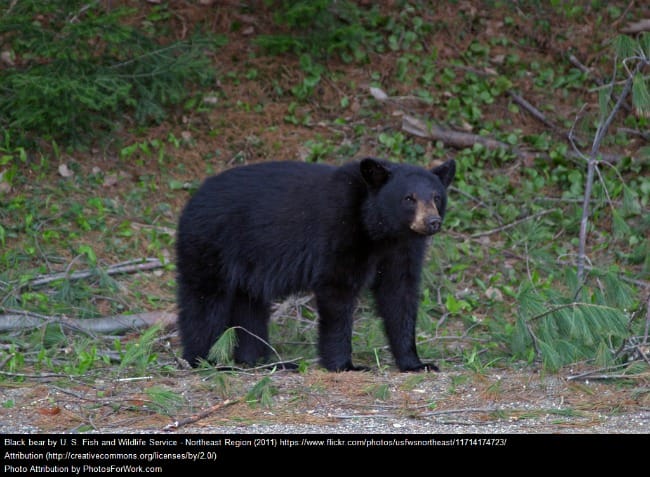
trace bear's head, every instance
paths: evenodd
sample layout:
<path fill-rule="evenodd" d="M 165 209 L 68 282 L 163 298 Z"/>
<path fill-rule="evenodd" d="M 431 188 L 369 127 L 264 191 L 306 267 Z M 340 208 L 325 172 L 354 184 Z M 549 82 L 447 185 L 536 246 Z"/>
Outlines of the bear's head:
<path fill-rule="evenodd" d="M 410 165 L 396 164 L 372 158 L 365 158 L 360 163 L 361 174 L 368 188 L 369 195 L 364 208 L 364 219 L 367 230 L 373 239 L 396 237 L 411 233 L 427 236 L 432 235 L 440 231 L 447 204 L 447 189 L 454 177 L 456 168 L 454 160 L 450 160 L 430 170 Z"/>

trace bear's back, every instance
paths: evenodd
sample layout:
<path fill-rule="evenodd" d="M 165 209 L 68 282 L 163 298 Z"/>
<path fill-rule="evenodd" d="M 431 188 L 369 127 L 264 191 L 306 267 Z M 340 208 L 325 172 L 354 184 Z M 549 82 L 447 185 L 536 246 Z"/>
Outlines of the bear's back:
<path fill-rule="evenodd" d="M 207 179 L 190 200 L 181 215 L 177 241 L 178 262 L 181 269 L 185 263 L 201 263 L 207 266 L 201 273 L 203 279 L 215 276 L 225 277 L 229 286 L 248 289 L 265 297 L 287 294 L 308 289 L 331 258 L 327 250 L 339 248 L 337 241 L 354 241 L 361 229 L 360 219 L 361 205 L 367 190 L 358 172 L 358 163 L 349 163 L 340 167 L 287 161 L 262 163 L 233 168 Z"/>

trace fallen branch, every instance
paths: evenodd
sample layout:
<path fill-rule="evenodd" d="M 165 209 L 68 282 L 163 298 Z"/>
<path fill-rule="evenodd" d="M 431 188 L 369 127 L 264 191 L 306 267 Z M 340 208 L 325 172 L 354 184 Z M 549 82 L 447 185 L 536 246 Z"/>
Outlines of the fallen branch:
<path fill-rule="evenodd" d="M 139 271 L 150 270 L 160 268 L 167 265 L 156 258 L 144 258 L 146 259 L 133 260 L 112 265 L 105 269 L 104 272 L 109 275 L 125 273 L 133 273 Z M 85 270 L 70 273 L 68 272 L 63 272 L 39 276 L 31 280 L 20 286 L 20 288 L 29 287 L 33 288 L 48 284 L 61 279 L 76 280 L 86 278 L 95 275 L 97 272 L 93 270 Z"/>
<path fill-rule="evenodd" d="M 531 160 L 537 158 L 549 159 L 548 154 L 541 152 L 529 152 L 498 140 L 470 133 L 451 130 L 441 128 L 432 124 L 428 125 L 425 121 L 405 114 L 402 119 L 402 130 L 406 132 L 422 138 L 430 139 L 434 141 L 442 141 L 445 145 L 459 149 L 474 147 L 475 144 L 479 144 L 490 150 L 496 150 L 501 149 L 509 151 L 524 160 Z M 599 156 L 602 162 L 613 164 L 621 160 L 621 156 L 603 153 Z M 580 157 L 579 155 L 569 153 L 568 156 L 574 158 Z"/>
<path fill-rule="evenodd" d="M 545 210 L 532 215 L 527 216 L 516 220 L 512 222 L 496 228 L 489 230 L 477 233 L 470 235 L 470 238 L 477 238 L 489 235 L 495 234 L 508 229 L 514 227 L 519 224 L 529 220 L 536 219 L 549 214 L 556 211 L 552 209 L 548 209 L 550 210 Z"/>
<path fill-rule="evenodd" d="M 504 411 L 504 409 L 493 407 L 489 407 L 487 408 L 474 408 L 456 409 L 452 409 L 440 410 L 422 413 L 417 415 L 420 417 L 432 417 L 441 415 L 452 414 L 477 413 L 493 413 L 501 411 Z"/>
<path fill-rule="evenodd" d="M 239 400 L 226 400 L 218 404 L 214 405 L 207 409 L 199 413 L 177 421 L 167 425 L 162 429 L 165 431 L 169 431 L 176 430 L 181 427 L 190 424 L 194 423 L 209 416 L 210 415 L 226 407 L 230 406 L 239 402 Z"/>
<path fill-rule="evenodd" d="M 69 375 L 58 373 L 46 373 L 40 374 L 34 375 L 36 374 L 18 373 L 12 372 L 0 371 L 0 375 L 6 376 L 23 378 L 30 379 L 48 379 L 57 378 L 55 379 L 69 377 Z"/>
<path fill-rule="evenodd" d="M 510 150 L 511 146 L 503 142 L 490 138 L 469 133 L 442 129 L 432 124 L 430 125 L 424 121 L 408 115 L 404 115 L 402 121 L 402 129 L 407 132 L 416 136 L 433 140 L 439 140 L 450 146 L 457 148 L 468 148 L 473 146 L 479 144 L 489 149 L 503 149 Z"/>
<path fill-rule="evenodd" d="M 622 27 L 620 31 L 627 34 L 634 34 L 647 31 L 650 31 L 650 18 L 646 18 L 635 22 L 629 22 L 626 26 Z"/>
<path fill-rule="evenodd" d="M 624 374 L 593 374 L 587 377 L 570 377 L 567 379 L 576 380 L 602 380 L 617 379 L 615 380 L 624 379 L 628 380 L 631 379 L 636 379 L 647 380 L 650 375 L 647 373 L 641 373 L 632 375 Z"/>
<path fill-rule="evenodd" d="M 150 312 L 127 315 L 126 314 L 99 318 L 86 319 L 46 316 L 19 310 L 9 310 L 8 314 L 0 315 L 0 332 L 14 331 L 22 329 L 34 329 L 46 324 L 59 324 L 74 329 L 92 333 L 119 333 L 131 330 L 150 327 L 155 324 L 169 325 L 175 322 L 176 314 L 167 312 Z"/>
<path fill-rule="evenodd" d="M 541 122 L 545 125 L 550 128 L 555 132 L 558 133 L 562 132 L 560 127 L 551 121 L 546 118 L 543 113 L 530 103 L 522 97 L 512 91 L 508 91 L 509 96 L 513 99 L 514 102 L 518 104 L 531 114 L 534 118 Z"/>

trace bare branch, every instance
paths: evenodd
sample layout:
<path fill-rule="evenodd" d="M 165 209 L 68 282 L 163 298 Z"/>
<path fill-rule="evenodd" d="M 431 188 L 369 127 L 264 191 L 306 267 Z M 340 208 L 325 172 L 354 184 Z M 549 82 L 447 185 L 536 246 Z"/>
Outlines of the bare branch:
<path fill-rule="evenodd" d="M 190 424 L 194 423 L 209 416 L 210 415 L 224 408 L 235 404 L 239 402 L 239 400 L 231 400 L 229 399 L 214 405 L 196 414 L 183 419 L 179 420 L 167 425 L 162 429 L 165 431 L 169 431 L 176 430 L 181 427 Z"/>
<path fill-rule="evenodd" d="M 435 125 L 428 125 L 425 121 L 405 114 L 402 119 L 402 130 L 413 135 L 435 141 L 441 141 L 450 147 L 459 148 L 469 148 L 479 144 L 490 150 L 495 150 L 502 149 L 510 152 L 525 160 L 529 160 L 537 158 L 548 158 L 548 154 L 541 152 L 534 152 L 526 151 L 498 140 L 474 134 L 446 129 L 441 128 Z M 614 163 L 622 159 L 618 156 L 610 155 L 603 155 L 603 161 Z"/>
<path fill-rule="evenodd" d="M 139 271 L 150 270 L 163 267 L 167 265 L 156 258 L 147 258 L 128 261 L 109 266 L 104 272 L 109 275 L 125 273 L 133 273 Z M 61 279 L 76 280 L 86 278 L 94 275 L 97 271 L 89 270 L 74 272 L 63 272 L 39 276 L 34 279 L 27 282 L 19 288 L 29 287 L 33 288 L 48 284 Z"/>
<path fill-rule="evenodd" d="M 508 91 L 509 96 L 518 104 L 531 114 L 534 118 L 538 120 L 551 129 L 556 132 L 560 132 L 561 128 L 551 121 L 546 118 L 543 113 L 525 99 L 519 95 L 512 91 Z"/>
<path fill-rule="evenodd" d="M 641 69 L 645 64 L 640 61 L 636 66 L 634 71 L 628 78 L 620 95 L 617 101 L 607 117 L 599 124 L 595 135 L 587 165 L 587 176 L 585 184 L 585 189 L 582 214 L 580 223 L 578 260 L 577 269 L 578 279 L 580 283 L 584 283 L 585 278 L 584 259 L 586 251 L 587 228 L 590 212 L 589 207 L 595 172 L 599 162 L 598 157 L 600 146 L 604 137 L 612 122 L 614 117 L 622 106 L 623 102 L 627 97 L 632 87 L 634 77 Z"/>
<path fill-rule="evenodd" d="M 496 228 L 486 231 L 480 232 L 470 235 L 470 238 L 476 238 L 489 235 L 500 232 L 506 230 L 526 221 L 536 219 L 545 216 L 555 211 L 549 208 L 549 210 L 545 210 L 532 215 L 527 216 L 516 220 L 512 222 Z"/>
<path fill-rule="evenodd" d="M 90 319 L 80 319 L 64 317 L 50 317 L 17 310 L 8 310 L 9 314 L 0 315 L 0 332 L 13 331 L 23 329 L 34 329 L 46 324 L 59 324 L 74 329 L 92 333 L 118 333 L 136 329 L 149 327 L 155 324 L 169 325 L 175 322 L 177 315 L 167 312 L 151 312 L 127 315 L 120 315 Z"/>
<path fill-rule="evenodd" d="M 424 138 L 435 140 L 439 140 L 453 147 L 460 148 L 466 148 L 474 146 L 476 144 L 480 144 L 489 149 L 510 149 L 511 146 L 503 142 L 486 137 L 463 132 L 442 129 L 434 125 L 430 126 L 422 120 L 416 118 L 405 114 L 402 121 L 402 129 L 411 134 Z"/>
<path fill-rule="evenodd" d="M 621 29 L 622 33 L 630 34 L 634 34 L 647 31 L 650 31 L 650 18 L 646 18 L 638 21 L 629 23 Z"/>

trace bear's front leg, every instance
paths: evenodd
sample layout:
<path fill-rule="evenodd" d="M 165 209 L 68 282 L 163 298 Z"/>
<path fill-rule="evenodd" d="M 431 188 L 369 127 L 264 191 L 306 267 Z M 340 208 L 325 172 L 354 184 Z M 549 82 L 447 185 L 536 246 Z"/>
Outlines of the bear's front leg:
<path fill-rule="evenodd" d="M 377 268 L 377 273 L 372 288 L 378 311 L 383 320 L 388 341 L 397 366 L 401 372 L 414 371 L 438 371 L 437 365 L 430 363 L 423 363 L 418 356 L 415 339 L 417 314 L 419 303 L 419 291 L 420 279 L 424 249 L 424 244 L 415 242 L 412 246 L 406 247 L 401 251 L 384 258 Z"/>
<path fill-rule="evenodd" d="M 366 370 L 367 368 L 353 366 L 351 357 L 352 347 L 351 341 L 352 337 L 353 313 L 356 298 L 356 293 L 338 288 L 330 287 L 315 292 L 319 319 L 319 338 L 318 347 L 321 365 L 329 371 L 357 371 Z"/>

